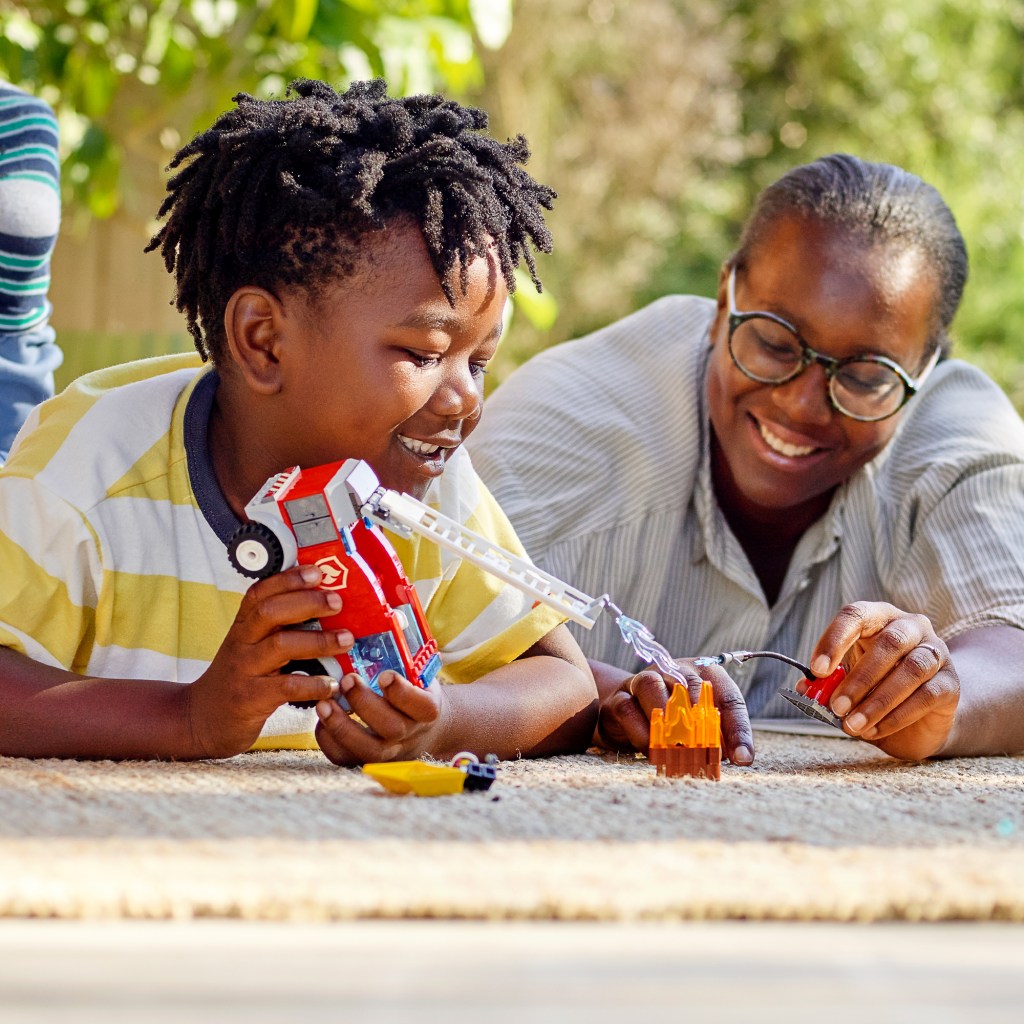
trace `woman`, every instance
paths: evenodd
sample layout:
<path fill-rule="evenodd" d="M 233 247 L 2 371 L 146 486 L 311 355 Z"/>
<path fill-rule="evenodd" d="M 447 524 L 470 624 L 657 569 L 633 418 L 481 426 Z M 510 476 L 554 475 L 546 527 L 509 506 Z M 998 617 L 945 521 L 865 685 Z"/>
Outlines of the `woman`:
<path fill-rule="evenodd" d="M 934 189 L 899 168 L 836 154 L 795 169 L 760 194 L 735 252 L 722 266 L 717 300 L 670 296 L 586 338 L 544 352 L 512 376 L 494 395 L 471 447 L 475 463 L 538 564 L 587 591 L 609 592 L 620 607 L 647 623 L 678 658 L 742 648 L 771 648 L 808 661 L 819 676 L 843 664 L 850 673 L 830 699 L 845 731 L 903 758 L 1021 751 L 1024 738 L 1024 426 L 1004 395 L 980 371 L 948 357 L 948 333 L 967 278 L 966 248 L 949 209 Z M 646 749 L 649 713 L 668 697 L 662 677 L 638 670 L 609 622 L 581 639 L 603 694 L 599 738 L 612 746 Z M 723 715 L 724 753 L 736 763 L 751 763 L 753 746 L 741 693 L 754 716 L 794 713 L 775 691 L 795 681 L 784 665 L 757 659 L 732 672 L 710 671 Z"/>

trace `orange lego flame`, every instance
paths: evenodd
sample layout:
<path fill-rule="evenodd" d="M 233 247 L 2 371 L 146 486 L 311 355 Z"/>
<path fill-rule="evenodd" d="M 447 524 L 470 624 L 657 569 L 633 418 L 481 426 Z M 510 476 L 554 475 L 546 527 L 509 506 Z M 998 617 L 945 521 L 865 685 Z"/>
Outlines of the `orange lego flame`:
<path fill-rule="evenodd" d="M 674 776 L 683 775 L 701 776 L 716 780 L 720 778 L 721 747 L 721 716 L 714 704 L 712 683 L 704 680 L 697 704 L 692 703 L 685 685 L 676 683 L 664 710 L 656 709 L 652 712 L 650 725 L 649 758 L 660 775 Z"/>

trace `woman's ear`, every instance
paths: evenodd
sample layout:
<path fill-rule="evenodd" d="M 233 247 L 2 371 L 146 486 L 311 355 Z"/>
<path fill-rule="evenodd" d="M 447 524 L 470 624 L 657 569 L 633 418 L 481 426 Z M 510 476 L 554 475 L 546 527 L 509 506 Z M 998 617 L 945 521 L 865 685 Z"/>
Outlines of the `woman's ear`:
<path fill-rule="evenodd" d="M 277 394 L 281 389 L 280 345 L 285 316 L 280 301 L 268 290 L 254 286 L 244 286 L 233 293 L 225 307 L 224 324 L 228 350 L 235 369 L 254 392 L 263 395 Z"/>
<path fill-rule="evenodd" d="M 724 263 L 720 269 L 718 288 L 716 299 L 716 314 L 709 331 L 709 342 L 712 347 L 719 336 L 723 327 L 727 322 L 729 313 L 728 296 L 728 281 L 732 269 L 730 263 Z"/>
<path fill-rule="evenodd" d="M 718 309 L 728 313 L 728 283 L 729 277 L 732 271 L 732 265 L 727 262 L 722 264 L 720 269 L 717 296 L 717 303 Z"/>

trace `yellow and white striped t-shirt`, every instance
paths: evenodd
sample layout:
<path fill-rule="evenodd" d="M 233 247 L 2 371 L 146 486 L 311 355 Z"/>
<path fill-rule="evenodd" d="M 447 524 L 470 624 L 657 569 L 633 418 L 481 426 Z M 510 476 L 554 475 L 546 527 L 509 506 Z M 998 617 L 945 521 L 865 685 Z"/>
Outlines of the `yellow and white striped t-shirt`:
<path fill-rule="evenodd" d="M 194 681 L 212 661 L 250 583 L 229 565 L 224 544 L 238 523 L 217 486 L 206 446 L 206 429 L 218 377 L 194 356 L 177 355 L 127 364 L 85 376 L 32 414 L 0 476 L 0 643 L 40 662 L 90 676 Z M 519 656 L 562 620 L 511 586 L 424 540 L 390 537 L 420 597 L 440 649 L 444 682 L 467 683 Z M 460 448 L 427 495 L 427 503 L 521 556 L 523 549 L 504 515 L 478 478 L 466 453 Z M 315 712 L 285 706 L 270 717 L 259 745 L 311 746 Z"/>

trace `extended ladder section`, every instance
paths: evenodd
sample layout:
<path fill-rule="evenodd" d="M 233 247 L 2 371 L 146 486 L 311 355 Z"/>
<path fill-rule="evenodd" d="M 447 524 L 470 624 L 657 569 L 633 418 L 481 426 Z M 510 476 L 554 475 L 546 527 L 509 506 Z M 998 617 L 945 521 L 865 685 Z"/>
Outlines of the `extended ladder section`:
<path fill-rule="evenodd" d="M 606 606 L 607 596 L 592 598 L 533 565 L 527 560 L 516 556 L 471 530 L 408 495 L 378 487 L 360 510 L 362 515 L 395 532 L 407 536 L 411 533 L 419 534 L 532 596 L 588 629 L 592 628 Z"/>

